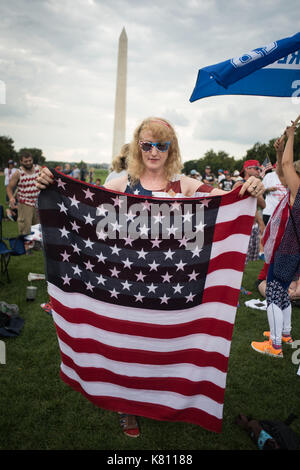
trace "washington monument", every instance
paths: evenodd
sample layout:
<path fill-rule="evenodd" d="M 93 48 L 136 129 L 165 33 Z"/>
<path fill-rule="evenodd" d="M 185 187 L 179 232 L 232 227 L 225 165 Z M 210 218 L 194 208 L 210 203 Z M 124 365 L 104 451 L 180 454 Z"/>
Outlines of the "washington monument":
<path fill-rule="evenodd" d="M 126 122 L 126 98 L 127 76 L 127 49 L 128 41 L 126 32 L 124 27 L 119 38 L 118 58 L 117 71 L 117 79 L 116 86 L 115 105 L 114 126 L 113 137 L 113 141 L 112 158 L 119 154 L 121 147 L 125 142 Z"/>

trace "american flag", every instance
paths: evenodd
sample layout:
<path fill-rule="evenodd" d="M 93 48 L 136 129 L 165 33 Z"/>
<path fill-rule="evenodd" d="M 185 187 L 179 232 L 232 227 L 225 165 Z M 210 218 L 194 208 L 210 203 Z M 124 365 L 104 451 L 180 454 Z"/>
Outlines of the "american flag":
<path fill-rule="evenodd" d="M 194 423 L 212 431 L 221 433 L 227 370 L 233 329 L 245 261 L 257 201 L 249 196 L 239 197 L 239 189 L 223 196 L 184 198 L 158 198 L 124 194 L 80 182 L 53 170 L 54 183 L 39 195 L 39 211 L 42 230 L 48 288 L 61 356 L 60 372 L 62 380 L 101 408 L 162 420 Z"/>

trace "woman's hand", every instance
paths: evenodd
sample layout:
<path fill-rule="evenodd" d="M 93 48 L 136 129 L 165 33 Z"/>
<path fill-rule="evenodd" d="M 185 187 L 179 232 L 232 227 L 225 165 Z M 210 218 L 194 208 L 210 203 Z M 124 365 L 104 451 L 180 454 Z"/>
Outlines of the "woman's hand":
<path fill-rule="evenodd" d="M 244 195 L 246 191 L 252 196 L 256 198 L 263 195 L 265 188 L 260 179 L 253 176 L 252 176 L 247 179 L 247 180 L 242 186 L 241 190 L 239 194 L 240 196 Z"/>
<path fill-rule="evenodd" d="M 40 172 L 38 177 L 37 178 L 36 185 L 38 189 L 44 189 L 48 187 L 49 185 L 53 183 L 53 175 L 50 170 L 46 167 L 43 167 Z"/>
<path fill-rule="evenodd" d="M 285 131 L 285 136 L 286 134 L 287 138 L 293 137 L 295 132 L 296 127 L 292 121 L 292 125 L 287 127 Z"/>

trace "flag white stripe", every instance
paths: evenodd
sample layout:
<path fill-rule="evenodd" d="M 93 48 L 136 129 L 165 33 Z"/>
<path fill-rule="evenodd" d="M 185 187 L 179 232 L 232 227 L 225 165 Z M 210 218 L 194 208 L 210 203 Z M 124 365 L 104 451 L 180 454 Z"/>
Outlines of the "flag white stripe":
<path fill-rule="evenodd" d="M 111 304 L 97 300 L 79 293 L 72 293 L 64 292 L 53 284 L 48 282 L 48 294 L 67 307 L 76 309 L 81 307 L 95 314 L 110 318 L 126 320 L 127 321 L 138 322 L 161 325 L 173 325 L 190 322 L 202 318 L 212 318 L 229 322 L 233 324 L 235 319 L 236 309 L 235 307 L 218 302 L 212 302 L 182 310 L 154 310 L 144 309 L 140 306 L 137 308 L 130 308 L 126 306 Z"/>
<path fill-rule="evenodd" d="M 230 236 L 220 241 L 215 241 L 212 246 L 211 255 L 211 260 L 216 257 L 227 252 L 238 252 L 234 247 L 239 247 L 238 253 L 246 254 L 248 249 L 249 243 L 249 235 L 239 234 L 235 234 Z"/>
<path fill-rule="evenodd" d="M 233 221 L 237 218 L 242 215 L 246 215 L 253 216 L 253 212 L 252 205 L 256 204 L 256 198 L 247 198 L 230 204 L 230 209 L 225 205 L 220 207 L 217 216 L 216 220 L 216 224 Z M 251 199 L 252 203 L 250 205 L 248 200 Z"/>
<path fill-rule="evenodd" d="M 220 387 L 225 389 L 226 383 L 226 373 L 223 372 L 213 367 L 200 367 L 193 364 L 180 363 L 167 365 L 154 365 L 114 361 L 96 353 L 79 353 L 75 351 L 68 345 L 59 338 L 60 349 L 63 353 L 74 361 L 74 363 L 80 367 L 92 367 L 100 369 L 102 368 L 119 375 L 130 377 L 161 378 L 183 378 L 194 382 L 203 381 L 203 380 L 211 382 Z"/>
<path fill-rule="evenodd" d="M 67 321 L 56 312 L 52 310 L 54 320 L 57 326 L 73 338 L 90 339 L 94 340 L 115 348 L 131 349 L 159 352 L 170 352 L 194 349 L 201 349 L 208 352 L 217 352 L 227 357 L 229 356 L 231 342 L 221 337 L 204 334 L 194 334 L 176 338 L 158 339 L 112 332 L 86 324 L 74 324 Z"/>
<path fill-rule="evenodd" d="M 205 288 L 210 287 L 218 286 L 222 286 L 226 285 L 226 287 L 231 287 L 235 289 L 239 289 L 241 284 L 241 280 L 243 275 L 243 273 L 239 271 L 231 269 L 221 269 L 214 271 L 206 276 Z"/>
<path fill-rule="evenodd" d="M 61 368 L 62 372 L 71 379 L 79 383 L 85 392 L 91 396 L 102 397 L 110 397 L 136 401 L 142 403 L 149 403 L 164 406 L 178 410 L 183 410 L 189 408 L 194 408 L 205 411 L 207 413 L 220 419 L 222 419 L 223 405 L 203 395 L 185 396 L 178 393 L 168 391 L 166 392 L 161 390 L 157 391 L 153 390 L 131 389 L 117 385 L 104 382 L 87 382 L 81 379 L 75 371 L 62 363 Z"/>

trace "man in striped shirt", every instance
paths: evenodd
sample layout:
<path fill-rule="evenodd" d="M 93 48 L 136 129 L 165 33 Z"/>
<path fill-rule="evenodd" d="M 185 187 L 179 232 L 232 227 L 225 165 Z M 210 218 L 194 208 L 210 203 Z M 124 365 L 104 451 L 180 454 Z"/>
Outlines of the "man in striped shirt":
<path fill-rule="evenodd" d="M 39 190 L 36 186 L 36 180 L 39 174 L 40 168 L 39 166 L 34 164 L 32 154 L 24 150 L 20 156 L 20 167 L 13 175 L 7 187 L 7 193 L 9 200 L 10 209 L 18 209 L 18 217 L 17 221 L 20 235 L 28 235 L 31 231 L 31 226 L 38 223 L 38 217 L 36 205 L 37 199 L 39 194 Z M 18 203 L 14 195 L 14 191 L 17 186 L 17 195 Z"/>

